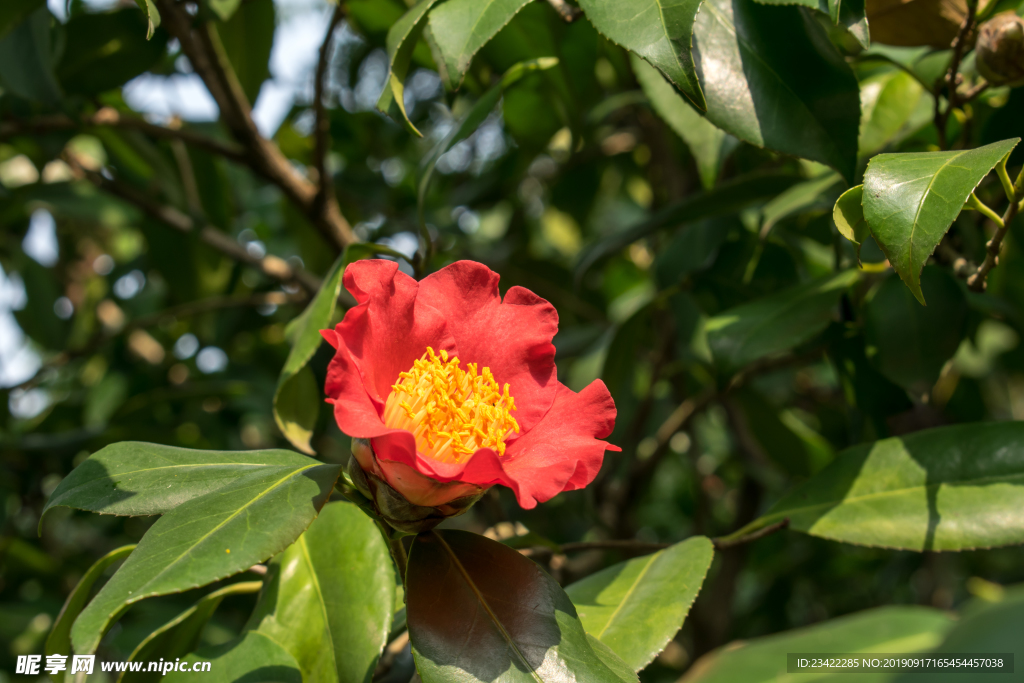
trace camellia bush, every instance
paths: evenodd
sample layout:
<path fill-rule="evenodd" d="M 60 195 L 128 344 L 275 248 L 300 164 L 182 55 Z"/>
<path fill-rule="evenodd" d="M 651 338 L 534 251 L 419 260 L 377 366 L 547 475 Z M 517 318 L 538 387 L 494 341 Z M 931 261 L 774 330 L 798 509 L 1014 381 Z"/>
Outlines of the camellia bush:
<path fill-rule="evenodd" d="M 354 0 L 308 5 L 270 0 L 3 1 L 0 8 L 0 328 L 2 540 L 0 544 L 0 680 L 330 683 L 776 681 L 794 652 L 963 658 L 1024 653 L 1024 411 L 1024 20 L 1016 0 L 909 2 L 858 0 Z M 928 680 L 975 680 L 978 664 L 929 670 Z M 907 670 L 889 667 L 862 679 L 904 682 Z"/>

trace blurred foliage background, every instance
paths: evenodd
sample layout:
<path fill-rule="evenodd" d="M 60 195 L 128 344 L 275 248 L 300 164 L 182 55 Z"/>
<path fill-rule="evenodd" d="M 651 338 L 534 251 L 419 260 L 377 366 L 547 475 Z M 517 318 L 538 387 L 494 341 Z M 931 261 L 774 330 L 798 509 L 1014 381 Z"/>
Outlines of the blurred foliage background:
<path fill-rule="evenodd" d="M 477 54 L 459 91 L 446 91 L 425 43 L 415 49 L 404 103 L 422 139 L 375 110 L 389 70 L 386 31 L 407 10 L 401 0 L 350 0 L 325 64 L 326 173 L 354 238 L 392 248 L 426 272 L 458 259 L 476 259 L 502 274 L 501 289 L 521 284 L 555 304 L 561 320 L 556 342 L 559 379 L 577 391 L 599 376 L 611 389 L 620 413 L 604 469 L 595 484 L 524 512 L 503 489 L 451 524 L 481 532 L 510 521 L 557 542 L 613 538 L 676 542 L 693 534 L 722 535 L 742 526 L 848 446 L 941 424 L 1024 418 L 1024 222 L 1013 223 L 1005 253 L 984 294 L 966 291 L 941 248 L 923 276 L 928 308 L 916 304 L 873 243 L 863 248 L 862 278 L 830 313 L 826 328 L 784 356 L 737 376 L 713 362 L 704 322 L 727 309 L 858 264 L 858 255 L 833 224 L 831 207 L 847 183 L 825 166 L 740 141 L 702 119 L 650 68 L 598 34 L 586 19 L 567 22 L 546 2 L 530 2 Z M 158 25 L 148 41 L 145 15 L 131 2 L 56 0 L 47 4 L 17 0 L 0 7 L 0 461 L 0 681 L 11 680 L 15 655 L 38 652 L 68 591 L 98 556 L 141 537 L 150 522 L 55 510 L 37 536 L 40 509 L 60 480 L 89 454 L 112 442 L 134 440 L 221 450 L 288 447 L 271 413 L 278 376 L 289 351 L 287 328 L 340 252 L 327 225 L 237 146 L 179 42 Z M 684 630 L 640 678 L 648 682 L 676 680 L 701 655 L 726 642 L 799 627 L 876 605 L 913 603 L 952 609 L 986 586 L 1024 581 L 1024 551 L 1016 547 L 956 553 L 893 552 L 783 532 L 718 556 Z M 955 17 L 926 36 L 936 47 L 862 46 L 854 28 L 805 29 L 829 38 L 860 84 L 857 176 L 874 153 L 976 145 L 1020 135 L 1024 125 L 1024 90 L 992 86 L 952 113 L 941 141 L 931 83 L 945 71 Z M 318 177 L 314 69 L 333 8 L 315 0 L 208 0 L 197 11 L 214 23 L 262 133 L 300 176 Z M 501 75 L 517 61 L 556 56 L 557 66 L 524 75 L 466 137 L 440 156 L 423 201 L 424 222 L 436 249 L 431 259 L 419 261 L 418 191 L 424 163 Z M 196 599 L 187 594 L 146 600 L 131 610 L 104 642 L 103 659 L 123 659 L 145 635 Z M 256 597 L 229 596 L 204 633 L 204 643 L 226 642 L 242 625 Z M 323 461 L 345 462 L 350 448 L 326 409 L 319 411 L 311 446 Z M 951 247 L 980 261 L 986 240 L 976 212 L 963 213 L 946 239 Z M 564 583 L 616 560 L 615 553 L 592 552 L 555 558 L 549 569 Z M 331 355 L 325 344 L 310 365 L 320 387 Z M 881 39 L 894 31 L 882 12 L 870 28 Z M 1003 191 L 993 176 L 978 195 L 997 199 Z M 821 19 L 816 11 L 799 10 L 810 25 Z"/>

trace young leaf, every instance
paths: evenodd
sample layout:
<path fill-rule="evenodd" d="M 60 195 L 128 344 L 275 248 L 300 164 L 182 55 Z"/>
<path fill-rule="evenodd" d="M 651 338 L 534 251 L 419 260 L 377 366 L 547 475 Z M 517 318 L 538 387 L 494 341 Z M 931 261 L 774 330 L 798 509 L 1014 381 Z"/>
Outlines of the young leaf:
<path fill-rule="evenodd" d="M 139 442 L 121 442 L 107 446 L 88 458 L 58 484 L 44 507 L 40 523 L 52 507 L 64 506 L 105 514 L 140 516 L 162 514 L 173 510 L 191 500 L 236 483 L 245 476 L 279 476 L 319 462 L 291 451 L 275 450 L 227 452 L 223 451 L 203 451 Z"/>
<path fill-rule="evenodd" d="M 699 591 L 712 560 L 714 552 L 710 540 L 701 536 L 692 538 L 655 553 L 616 564 L 568 586 L 565 591 L 576 607 L 581 621 L 586 631 L 608 646 L 636 672 L 646 667 L 680 629 Z"/>
<path fill-rule="evenodd" d="M 439 71 L 446 86 L 453 90 L 459 87 L 474 55 L 527 4 L 530 0 L 448 0 L 430 12 L 428 21 L 435 45 L 440 56 Z"/>
<path fill-rule="evenodd" d="M 593 651 L 571 601 L 555 581 L 530 560 L 507 546 L 479 535 L 462 531 L 442 531 L 419 535 L 413 543 L 407 574 L 407 605 L 409 630 L 418 672 L 424 683 L 446 683 L 453 680 L 512 683 L 533 683 L 575 680 L 591 683 L 622 683 L 622 678 Z"/>
<path fill-rule="evenodd" d="M 415 47 L 426 25 L 427 13 L 438 0 L 421 0 L 409 10 L 389 29 L 387 36 L 387 48 L 390 64 L 388 79 L 376 105 L 378 110 L 403 123 L 409 131 L 422 138 L 422 133 L 410 122 L 404 101 L 404 83 Z"/>
<path fill-rule="evenodd" d="M 161 20 L 159 12 L 152 0 L 135 0 L 136 4 L 143 13 L 147 21 L 147 27 L 146 37 L 149 41 L 153 36 L 156 27 L 160 26 Z"/>
<path fill-rule="evenodd" d="M 199 646 L 201 633 L 225 596 L 256 593 L 264 585 L 260 580 L 232 584 L 210 593 L 202 598 L 194 605 L 150 634 L 133 651 L 126 661 L 133 662 L 150 662 L 161 658 L 168 660 L 185 657 Z M 153 683 L 162 679 L 162 672 L 144 670 L 139 672 L 127 671 L 118 678 L 118 683 Z"/>
<path fill-rule="evenodd" d="M 837 541 L 913 551 L 953 551 L 1024 543 L 1024 422 L 999 423 L 958 425 L 936 428 L 853 447 L 839 454 L 827 467 L 777 503 L 764 516 L 733 535 L 738 536 L 787 518 L 791 521 L 788 528 Z"/>
<path fill-rule="evenodd" d="M 652 107 L 671 129 L 683 139 L 695 160 L 703 187 L 709 189 L 715 186 L 723 159 L 735 145 L 736 140 L 716 127 L 694 109 L 658 71 L 635 55 L 631 55 L 631 62 L 634 73 Z"/>
<path fill-rule="evenodd" d="M 72 641 L 75 651 L 82 654 L 93 653 L 111 623 L 132 604 L 148 597 L 183 591 L 231 576 L 267 559 L 291 544 L 310 524 L 326 501 L 340 472 L 340 466 L 318 464 L 307 459 L 310 464 L 281 471 L 260 471 L 243 477 L 233 484 L 192 500 L 167 512 L 147 531 L 134 553 L 82 612 L 72 628 Z"/>
<path fill-rule="evenodd" d="M 842 235 L 856 246 L 858 261 L 860 257 L 860 251 L 863 241 L 871 234 L 864 219 L 862 204 L 863 185 L 858 185 L 844 192 L 835 203 L 833 211 L 833 219 L 837 228 Z"/>
<path fill-rule="evenodd" d="M 707 118 L 712 124 L 752 144 L 817 161 L 835 168 L 849 183 L 854 178 L 859 122 L 859 85 L 851 70 L 817 23 L 803 18 L 798 7 L 771 7 L 757 4 L 754 0 L 705 0 L 696 19 L 694 51 L 707 103 Z"/>
<path fill-rule="evenodd" d="M 803 628 L 731 644 L 707 654 L 694 665 L 685 679 L 687 683 L 774 683 L 780 679 L 780 670 L 785 671 L 785 652 L 860 652 L 909 653 L 926 652 L 936 645 L 955 622 L 951 616 L 941 610 L 915 606 L 895 606 L 868 610 Z M 868 674 L 862 680 L 879 681 Z M 820 676 L 810 675 L 810 680 L 823 680 Z M 837 680 L 846 677 L 839 673 Z"/>
<path fill-rule="evenodd" d="M 337 502 L 326 505 L 320 515 L 299 539 L 273 561 L 260 601 L 247 627 L 272 638 L 295 658 L 306 680 L 336 683 L 363 683 L 371 677 L 389 632 L 394 598 L 395 580 L 387 546 L 373 521 L 351 503 Z"/>
<path fill-rule="evenodd" d="M 693 41 L 694 23 L 702 0 L 684 0 L 672 2 L 665 0 L 581 0 L 580 5 L 589 20 L 599 32 L 613 42 L 622 46 L 641 57 L 660 71 L 684 94 L 698 111 L 707 111 L 707 104 L 698 79 L 691 50 Z"/>
<path fill-rule="evenodd" d="M 825 172 L 819 176 L 803 181 L 781 193 L 766 204 L 762 211 L 762 220 L 761 235 L 766 236 L 774 225 L 780 221 L 790 216 L 815 209 L 827 207 L 835 195 L 829 191 L 841 182 L 839 175 L 833 172 Z"/>
<path fill-rule="evenodd" d="M 303 678 L 296 661 L 281 645 L 265 635 L 254 631 L 247 631 L 228 643 L 201 649 L 185 658 L 178 671 L 171 671 L 160 680 L 169 683 L 191 683 L 203 677 L 202 672 L 197 676 L 191 672 L 200 670 L 191 668 L 198 663 L 202 665 L 209 664 L 209 668 L 201 670 L 211 679 L 241 683 L 273 682 L 278 683 L 303 683 Z"/>
<path fill-rule="evenodd" d="M 978 184 L 1020 140 L 1015 138 L 973 149 L 938 152 L 883 154 L 871 158 L 864 176 L 863 206 L 865 218 L 872 234 L 889 261 L 919 302 L 925 303 L 920 283 L 921 270 Z"/>
<path fill-rule="evenodd" d="M 914 76 L 902 70 L 894 70 L 863 82 L 861 90 L 862 108 L 862 119 L 858 145 L 861 158 L 871 156 L 887 145 L 911 133 L 932 121 L 934 102 Z"/>
<path fill-rule="evenodd" d="M 137 546 L 129 545 L 111 551 L 94 563 L 82 577 L 69 595 L 55 621 L 45 645 L 45 655 L 68 654 L 72 651 L 70 634 L 72 626 L 90 597 L 91 592 L 96 583 L 110 566 L 127 557 Z M 61 671 L 52 675 L 54 683 L 63 683 L 65 671 Z"/>
<path fill-rule="evenodd" d="M 860 278 L 856 270 L 849 270 L 832 275 L 729 309 L 708 320 L 705 325 L 711 350 L 714 357 L 726 370 L 733 371 L 761 358 L 781 353 L 806 342 L 818 335 L 828 324 L 833 316 L 833 311 L 842 293 Z"/>

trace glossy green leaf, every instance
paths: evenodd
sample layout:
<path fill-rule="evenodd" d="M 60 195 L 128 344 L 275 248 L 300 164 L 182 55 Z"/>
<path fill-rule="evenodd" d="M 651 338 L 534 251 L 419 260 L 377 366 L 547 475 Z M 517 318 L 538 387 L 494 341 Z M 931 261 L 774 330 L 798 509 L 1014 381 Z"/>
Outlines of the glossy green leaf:
<path fill-rule="evenodd" d="M 81 578 L 69 595 L 55 621 L 45 643 L 45 654 L 68 654 L 72 651 L 71 642 L 71 632 L 72 626 L 89 599 L 92 590 L 97 582 L 112 565 L 126 558 L 137 546 L 128 545 L 109 552 L 94 563 Z M 65 677 L 64 671 L 53 674 L 54 683 L 62 683 Z"/>
<path fill-rule="evenodd" d="M 768 5 L 796 5 L 820 12 L 830 18 L 833 24 L 842 25 L 856 40 L 864 49 L 870 46 L 870 38 L 863 0 L 755 0 L 761 4 Z"/>
<path fill-rule="evenodd" d="M 251 477 L 281 476 L 320 463 L 305 456 L 286 450 L 243 451 L 239 452 L 195 450 L 140 442 L 122 442 L 108 446 L 93 454 L 62 480 L 52 493 L 43 511 L 43 517 L 52 507 L 65 506 L 104 514 L 127 515 L 155 515 L 171 511 L 191 500 Z"/>
<path fill-rule="evenodd" d="M 708 190 L 716 184 L 724 158 L 736 143 L 735 139 L 716 127 L 694 109 L 658 71 L 636 55 L 632 55 L 631 62 L 634 73 L 652 107 L 674 132 L 684 140 L 695 160 L 703 187 Z"/>
<path fill-rule="evenodd" d="M 159 26 L 161 22 L 161 18 L 158 10 L 152 0 L 135 0 L 136 4 L 143 13 L 147 22 L 146 36 L 147 40 L 152 38 L 155 32 L 155 28 Z"/>
<path fill-rule="evenodd" d="M 707 105 L 695 68 L 692 48 L 695 19 L 702 0 L 581 0 L 580 5 L 588 19 L 601 34 L 639 56 L 655 67 L 677 87 L 699 111 L 706 111 Z"/>
<path fill-rule="evenodd" d="M 281 471 L 264 471 L 243 477 L 233 484 L 192 500 L 167 512 L 148 530 L 132 555 L 83 611 L 72 628 L 72 641 L 78 653 L 93 653 L 111 623 L 132 604 L 148 597 L 183 591 L 233 575 L 269 558 L 289 545 L 307 528 L 327 499 L 340 472 L 340 466 L 319 464 L 307 459 L 308 464 Z"/>
<path fill-rule="evenodd" d="M 189 667 L 189 672 L 172 671 L 161 679 L 167 683 L 189 683 L 207 678 L 223 683 L 303 683 L 303 678 L 296 661 L 279 643 L 259 632 L 249 631 L 229 642 L 221 645 L 201 649 L 183 659 L 181 667 Z M 206 665 L 210 667 L 201 673 L 192 673 L 191 668 L 197 664 Z"/>
<path fill-rule="evenodd" d="M 871 235 L 864 218 L 862 204 L 863 185 L 858 185 L 844 192 L 835 203 L 833 211 L 833 220 L 840 234 L 855 245 L 859 261 L 861 247 L 865 239 Z"/>
<path fill-rule="evenodd" d="M 816 22 L 802 15 L 798 7 L 770 7 L 757 4 L 754 0 L 705 0 L 696 19 L 694 51 L 707 103 L 707 119 L 719 128 L 752 144 L 824 163 L 838 170 L 848 182 L 852 181 L 856 163 L 859 116 L 859 86 L 851 70 Z"/>
<path fill-rule="evenodd" d="M 448 89 L 457 89 L 477 52 L 527 4 L 530 0 L 447 0 L 429 13 L 428 23 L 439 58 L 440 74 Z"/>
<path fill-rule="evenodd" d="M 774 505 L 766 514 L 736 535 L 788 518 L 791 529 L 842 542 L 916 551 L 952 551 L 1024 543 L 1024 422 L 1008 422 L 940 427 L 853 447 L 839 454 L 827 467 Z"/>
<path fill-rule="evenodd" d="M 533 562 L 499 542 L 465 531 L 444 531 L 418 535 L 412 546 L 407 577 L 407 608 L 409 629 L 417 670 L 424 683 L 447 683 L 453 680 L 508 683 L 586 681 L 590 683 L 621 683 L 621 677 L 595 654 L 571 601 L 557 583 Z"/>
<path fill-rule="evenodd" d="M 270 77 L 270 58 L 273 45 L 276 25 L 276 14 L 273 0 L 247 0 L 217 27 L 217 31 L 229 60 L 249 102 L 255 103 L 263 83 Z"/>
<path fill-rule="evenodd" d="M 250 594 L 259 591 L 264 584 L 260 581 L 251 581 L 232 584 L 208 594 L 191 607 L 147 636 L 133 651 L 126 661 L 143 662 L 184 658 L 198 647 L 202 633 L 206 625 L 225 597 L 232 595 Z M 147 671 L 136 672 L 127 671 L 118 678 L 118 683 L 151 683 L 162 680 L 163 672 Z"/>
<path fill-rule="evenodd" d="M 587 632 L 587 640 L 597 657 L 624 683 L 639 683 L 639 678 L 636 672 L 625 662 L 607 645 Z"/>
<path fill-rule="evenodd" d="M 0 39 L 3 39 L 9 31 L 19 24 L 27 17 L 35 11 L 46 6 L 46 0 L 8 0 L 0 4 Z"/>
<path fill-rule="evenodd" d="M 826 172 L 820 175 L 797 184 L 781 193 L 766 204 L 762 211 L 762 220 L 761 235 L 765 236 L 776 223 L 790 216 L 813 210 L 820 210 L 826 208 L 832 204 L 832 198 L 836 194 L 830 193 L 841 181 L 839 175 L 832 172 Z"/>
<path fill-rule="evenodd" d="M 294 656 L 306 680 L 327 683 L 369 683 L 389 632 L 394 598 L 395 580 L 387 546 L 374 522 L 353 504 L 338 502 L 326 505 L 318 518 L 300 538 L 273 561 L 260 601 L 247 627 L 269 636 Z"/>
<path fill-rule="evenodd" d="M 51 25 L 53 18 L 46 6 L 42 6 L 10 30 L 0 41 L 0 87 L 26 99 L 52 105 L 56 104 L 62 97 L 61 90 L 54 73 L 53 48 L 51 37 Z"/>
<path fill-rule="evenodd" d="M 959 282 L 946 270 L 937 266 L 926 266 L 921 275 L 922 291 L 928 296 L 929 306 L 921 306 L 895 275 L 888 277 L 872 294 L 863 309 L 868 356 L 871 362 L 885 377 L 918 397 L 927 394 L 938 379 L 945 363 L 955 354 L 967 330 L 969 307 L 965 294 Z"/>
<path fill-rule="evenodd" d="M 705 536 L 694 537 L 653 554 L 625 561 L 604 569 L 568 586 L 566 592 L 575 606 L 586 631 L 607 645 L 636 672 L 646 667 L 680 629 L 702 585 L 714 554 L 712 543 Z"/>
<path fill-rule="evenodd" d="M 574 278 L 579 282 L 589 269 L 607 257 L 635 242 L 661 229 L 676 227 L 709 218 L 734 214 L 751 205 L 769 198 L 791 187 L 799 178 L 793 175 L 772 173 L 754 173 L 729 180 L 706 192 L 674 202 L 651 217 L 597 242 L 580 252 Z"/>
<path fill-rule="evenodd" d="M 404 100 L 404 85 L 414 50 L 426 24 L 428 11 L 438 0 L 422 0 L 408 10 L 389 30 L 387 36 L 387 49 L 390 62 L 388 78 L 383 91 L 377 103 L 378 110 L 403 123 L 409 131 L 422 138 L 422 134 L 410 121 Z"/>
<path fill-rule="evenodd" d="M 890 143 L 931 122 L 933 114 L 932 101 L 918 81 L 910 74 L 904 71 L 893 71 L 870 79 L 862 84 L 861 93 L 862 115 L 858 146 L 860 156 L 867 157 L 879 151 Z"/>
<path fill-rule="evenodd" d="M 872 234 L 894 268 L 918 300 L 925 303 L 920 283 L 921 270 L 978 184 L 1016 145 L 1019 137 L 973 149 L 949 151 L 877 155 L 871 160 L 865 172 L 863 202 L 864 215 Z"/>
<path fill-rule="evenodd" d="M 826 327 L 833 317 L 833 312 L 840 297 L 859 277 L 858 272 L 850 270 L 831 275 L 727 310 L 708 320 L 705 325 L 709 344 L 714 357 L 726 370 L 737 370 L 755 360 L 787 351 L 814 338 Z"/>
<path fill-rule="evenodd" d="M 708 654 L 696 662 L 680 683 L 773 683 L 787 679 L 840 683 L 852 679 L 850 674 L 814 674 L 786 675 L 786 653 L 810 652 L 833 653 L 923 653 L 936 645 L 955 622 L 951 616 L 937 609 L 913 606 L 894 606 L 873 609 L 799 629 L 730 644 Z M 865 672 L 856 674 L 855 680 L 865 683 L 881 683 L 891 681 L 894 676 L 889 672 Z"/>

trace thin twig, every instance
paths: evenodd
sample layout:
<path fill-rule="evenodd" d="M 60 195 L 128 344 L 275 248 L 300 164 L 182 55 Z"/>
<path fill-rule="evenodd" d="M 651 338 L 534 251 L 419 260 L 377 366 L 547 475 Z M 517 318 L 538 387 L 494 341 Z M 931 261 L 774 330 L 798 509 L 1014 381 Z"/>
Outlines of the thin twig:
<path fill-rule="evenodd" d="M 940 98 L 942 87 L 937 87 L 934 94 L 935 100 L 934 122 L 938 132 L 938 140 L 940 148 L 944 150 L 948 145 L 946 130 L 949 117 L 952 111 L 960 106 L 965 100 L 961 100 L 957 89 L 960 83 L 960 77 L 959 70 L 968 38 L 974 26 L 977 8 L 978 0 L 967 0 L 967 11 L 959 29 L 951 44 L 952 54 L 950 64 L 943 81 L 947 94 L 947 105 L 945 112 L 941 110 Z"/>
<path fill-rule="evenodd" d="M 582 15 L 582 9 L 571 5 L 565 0 L 547 0 L 549 4 L 566 22 L 571 23 L 579 19 Z"/>
<path fill-rule="evenodd" d="M 1012 223 L 1020 208 L 1021 200 L 1024 195 L 1024 169 L 1023 167 L 1013 186 L 1014 195 L 1002 217 L 1002 226 L 998 226 L 993 236 L 986 245 L 986 256 L 976 272 L 967 279 L 967 284 L 970 289 L 977 292 L 985 291 L 987 275 L 998 265 L 998 259 L 1002 243 Z"/>
<path fill-rule="evenodd" d="M 335 7 L 330 20 L 326 35 L 320 49 L 314 84 L 315 91 L 314 98 L 315 125 L 314 130 L 314 165 L 317 171 L 319 188 L 316 201 L 316 210 L 321 211 L 324 204 L 333 200 L 333 180 L 327 168 L 327 155 L 330 143 L 330 122 L 326 114 L 324 96 L 333 37 L 337 27 L 345 15 L 343 4 L 339 2 Z"/>
<path fill-rule="evenodd" d="M 712 539 L 713 544 L 717 550 L 723 550 L 755 541 L 775 533 L 780 530 L 787 528 L 791 522 L 788 517 L 781 521 L 767 526 L 761 529 L 745 535 L 735 538 L 723 537 Z"/>

